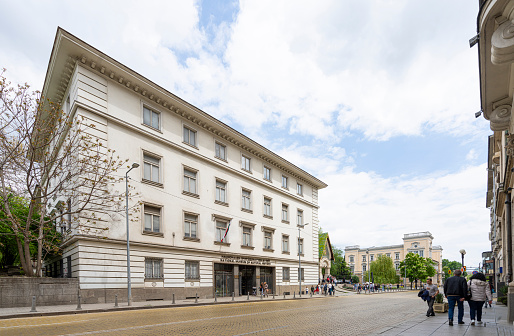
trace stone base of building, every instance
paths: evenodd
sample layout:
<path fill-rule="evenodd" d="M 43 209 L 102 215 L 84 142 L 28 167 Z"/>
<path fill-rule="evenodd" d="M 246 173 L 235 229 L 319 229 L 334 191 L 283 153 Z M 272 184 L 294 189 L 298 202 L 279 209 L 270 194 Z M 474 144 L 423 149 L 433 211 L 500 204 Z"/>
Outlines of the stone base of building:
<path fill-rule="evenodd" d="M 132 288 L 132 300 L 135 302 L 152 301 L 172 301 L 174 293 L 175 296 L 175 300 L 184 300 L 189 298 L 194 299 L 197 294 L 199 299 L 213 298 L 213 287 L 198 287 L 196 288 Z M 127 288 L 122 288 L 120 289 L 81 289 L 82 303 L 92 304 L 97 303 L 114 303 L 116 294 L 118 297 L 118 302 L 127 302 Z"/>

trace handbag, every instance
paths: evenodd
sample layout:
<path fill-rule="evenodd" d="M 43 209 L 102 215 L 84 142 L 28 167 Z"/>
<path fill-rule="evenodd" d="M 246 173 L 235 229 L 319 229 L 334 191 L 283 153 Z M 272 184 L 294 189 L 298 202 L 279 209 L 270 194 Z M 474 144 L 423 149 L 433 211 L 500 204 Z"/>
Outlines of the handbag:
<path fill-rule="evenodd" d="M 465 294 L 465 299 L 466 301 L 470 301 L 472 299 L 471 284 L 472 280 L 470 280 L 469 283 L 466 295 Z"/>

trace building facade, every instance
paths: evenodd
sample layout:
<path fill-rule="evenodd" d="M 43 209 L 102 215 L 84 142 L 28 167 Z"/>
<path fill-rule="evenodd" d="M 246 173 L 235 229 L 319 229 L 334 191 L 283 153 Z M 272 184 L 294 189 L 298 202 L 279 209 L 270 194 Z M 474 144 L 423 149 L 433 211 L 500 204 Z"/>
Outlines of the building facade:
<path fill-rule="evenodd" d="M 512 257 L 512 189 L 514 185 L 513 173 L 514 165 L 514 139 L 512 135 L 514 131 L 514 119 L 511 117 L 514 93 L 512 67 L 514 63 L 514 34 L 514 1 L 505 0 L 491 1 L 481 0 L 477 21 L 477 36 L 473 39 L 478 46 L 481 102 L 481 110 L 477 115 L 483 112 L 483 117 L 490 122 L 490 127 L 493 132 L 488 138 L 488 159 L 486 207 L 490 209 L 489 236 L 491 243 L 491 254 L 488 258 L 488 265 L 487 274 L 491 282 L 495 284 L 496 290 L 512 281 L 513 268 Z"/>
<path fill-rule="evenodd" d="M 437 245 L 432 245 L 433 237 L 429 231 L 423 232 L 404 234 L 403 239 L 404 243 L 400 245 L 393 245 L 376 247 L 362 248 L 358 245 L 350 246 L 345 247 L 345 259 L 352 273 L 360 278 L 363 283 L 369 280 L 363 278 L 364 274 L 369 268 L 369 264 L 381 256 L 384 255 L 391 258 L 396 269 L 401 278 L 403 277 L 399 272 L 400 264 L 408 253 L 414 253 L 418 254 L 422 257 L 431 258 L 435 263 L 434 267 L 437 273 L 434 277 L 434 283 L 442 284 L 442 247 Z"/>
<path fill-rule="evenodd" d="M 139 215 L 130 218 L 130 254 L 133 301 L 170 300 L 173 294 L 176 298 L 225 296 L 253 294 L 261 282 L 267 282 L 270 291 L 279 294 L 297 291 L 301 276 L 302 284 L 312 285 L 318 283 L 318 190 L 327 187 L 325 183 L 103 53 L 59 27 L 55 40 L 43 89 L 44 96 L 65 106 L 66 112 L 85 118 L 95 125 L 89 132 L 102 140 L 121 157 L 140 165 L 130 172 L 131 182 L 140 199 L 132 199 L 130 206 L 139 207 Z M 127 271 L 125 217 L 111 220 L 105 233 L 93 235 L 81 231 L 79 223 L 71 223 L 67 230 L 63 256 L 48 263 L 46 270 L 48 275 L 78 277 L 84 302 L 112 302 L 115 294 L 126 301 Z M 302 269 L 298 269 L 300 256 Z M 298 238 L 298 226 L 302 234 Z"/>

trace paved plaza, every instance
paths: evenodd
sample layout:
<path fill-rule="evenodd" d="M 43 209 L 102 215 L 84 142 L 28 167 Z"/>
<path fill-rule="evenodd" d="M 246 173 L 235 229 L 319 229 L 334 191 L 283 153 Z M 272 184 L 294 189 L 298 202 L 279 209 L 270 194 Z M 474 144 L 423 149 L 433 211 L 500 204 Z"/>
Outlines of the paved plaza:
<path fill-rule="evenodd" d="M 136 302 L 131 310 L 120 303 L 121 310 L 115 310 L 112 304 L 104 305 L 82 305 L 82 311 L 76 311 L 74 306 L 37 307 L 37 314 L 49 314 L 44 316 L 30 316 L 30 308 L 0 309 L 0 335 L 7 335 L 270 335 L 463 335 L 513 335 L 511 326 L 506 323 L 506 307 L 493 305 L 492 309 L 484 310 L 484 326 L 469 326 L 469 310 L 466 308 L 465 325 L 448 326 L 446 313 L 429 318 L 425 317 L 426 305 L 416 296 L 416 292 L 397 292 L 368 295 L 338 292 L 337 297 L 309 296 L 294 300 L 281 297 L 261 299 L 254 297 L 248 302 L 246 297 L 237 297 L 233 303 L 231 298 L 219 298 L 217 304 L 211 299 L 201 300 L 197 303 L 193 300 L 177 301 L 174 307 L 170 307 L 172 302 Z"/>

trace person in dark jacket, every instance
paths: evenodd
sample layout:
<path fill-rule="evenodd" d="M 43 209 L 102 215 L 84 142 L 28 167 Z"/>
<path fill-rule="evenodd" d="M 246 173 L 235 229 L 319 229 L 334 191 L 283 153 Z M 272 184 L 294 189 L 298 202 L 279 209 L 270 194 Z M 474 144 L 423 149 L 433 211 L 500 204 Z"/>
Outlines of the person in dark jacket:
<path fill-rule="evenodd" d="M 453 327 L 453 322 L 455 303 L 458 307 L 458 324 L 464 324 L 463 319 L 464 313 L 464 309 L 463 302 L 465 299 L 466 294 L 468 290 L 466 280 L 460 275 L 462 274 L 460 270 L 454 270 L 454 276 L 447 279 L 444 285 L 444 294 L 448 301 L 449 307 L 448 315 L 449 321 L 449 325 Z"/>

